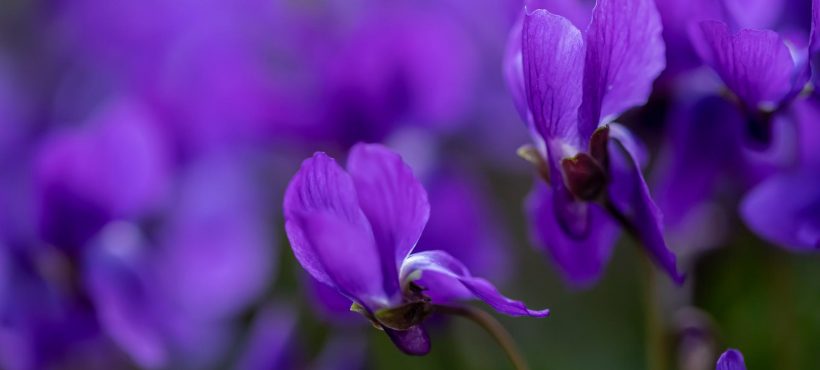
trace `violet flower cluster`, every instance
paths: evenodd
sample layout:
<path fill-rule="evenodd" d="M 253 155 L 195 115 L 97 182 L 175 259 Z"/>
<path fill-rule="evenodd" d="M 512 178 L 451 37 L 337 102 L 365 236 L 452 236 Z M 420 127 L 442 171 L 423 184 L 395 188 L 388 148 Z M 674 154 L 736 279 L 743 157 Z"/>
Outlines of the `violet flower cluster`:
<path fill-rule="evenodd" d="M 770 267 L 771 302 L 793 293 L 817 274 L 803 273 L 820 248 L 820 0 L 83 0 L 0 4 L 0 369 L 364 369 L 376 367 L 384 340 L 393 354 L 426 355 L 435 349 L 432 338 L 469 361 L 482 361 L 451 322 L 452 315 L 470 318 L 487 331 L 518 369 L 536 349 L 551 347 L 550 338 L 566 338 L 568 343 L 590 334 L 576 332 L 568 316 L 596 324 L 615 315 L 583 317 L 610 307 L 579 309 L 578 302 L 562 301 L 569 293 L 585 297 L 628 297 L 607 279 L 639 261 L 614 258 L 616 244 L 636 245 L 654 269 L 638 282 L 646 287 L 647 368 L 664 368 L 676 360 L 683 368 L 745 369 L 743 349 L 751 363 L 768 359 L 737 323 L 709 305 L 729 305 L 725 292 L 741 289 L 712 280 L 715 262 L 749 244 L 771 259 L 749 268 Z M 783 302 L 761 321 L 808 320 L 805 308 Z M 811 330 L 814 326 L 774 321 L 796 341 L 809 337 L 788 330 Z M 763 309 L 725 309 L 741 320 Z M 509 333 L 482 306 L 510 319 Z M 501 290 L 554 309 L 535 309 Z M 595 357 L 590 349 L 565 355 Z M 369 336 L 368 324 L 387 335 Z"/>

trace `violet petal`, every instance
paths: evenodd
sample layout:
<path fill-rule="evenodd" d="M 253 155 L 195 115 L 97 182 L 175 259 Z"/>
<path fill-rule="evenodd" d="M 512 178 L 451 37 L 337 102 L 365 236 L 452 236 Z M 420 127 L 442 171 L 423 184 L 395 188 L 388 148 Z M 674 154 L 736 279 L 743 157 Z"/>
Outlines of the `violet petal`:
<path fill-rule="evenodd" d="M 624 145 L 617 140 L 611 140 L 610 153 L 611 164 L 610 171 L 612 181 L 609 188 L 609 196 L 613 206 L 622 217 L 626 225 L 622 225 L 632 232 L 653 261 L 671 277 L 677 283 L 683 283 L 683 276 L 678 273 L 676 265 L 676 256 L 670 250 L 666 244 L 662 230 L 662 217 L 660 211 L 652 199 L 649 190 L 637 161 Z"/>
<path fill-rule="evenodd" d="M 511 316 L 521 316 L 544 317 L 549 315 L 549 310 L 529 310 L 523 302 L 512 300 L 504 296 L 490 283 L 484 279 L 472 276 L 468 270 L 462 263 L 443 251 L 427 251 L 411 254 L 407 259 L 402 267 L 402 281 L 420 279 L 419 284 L 428 289 L 432 294 L 439 289 L 448 290 L 453 289 L 450 285 L 461 285 L 469 290 L 474 297 L 483 301 L 499 312 Z M 435 274 L 444 278 L 425 281 L 423 277 L 427 274 Z M 437 283 L 435 285 L 429 284 L 433 282 Z M 425 282 L 429 285 L 424 286 Z"/>
<path fill-rule="evenodd" d="M 402 331 L 398 331 L 384 327 L 385 334 L 386 333 L 396 346 L 399 349 L 406 354 L 414 356 L 422 356 L 428 354 L 431 348 L 430 338 L 425 329 L 420 325 L 416 325 L 407 330 Z"/>
<path fill-rule="evenodd" d="M 748 227 L 765 239 L 787 248 L 799 251 L 816 250 L 820 247 L 820 176 L 815 168 L 803 168 L 797 170 L 776 175 L 763 182 L 747 194 L 740 207 L 741 214 Z"/>
<path fill-rule="evenodd" d="M 522 42 L 523 66 L 528 104 L 536 131 L 548 142 L 558 138 L 577 145 L 577 110 L 581 103 L 581 85 L 584 66 L 584 44 L 581 32 L 566 19 L 541 8 L 525 15 L 523 23 Z"/>
<path fill-rule="evenodd" d="M 725 23 L 717 21 L 705 21 L 699 23 L 698 32 L 693 32 L 693 42 L 699 54 L 706 64 L 710 65 L 725 83 L 749 109 L 767 108 L 772 110 L 792 89 L 795 66 L 790 53 L 782 38 L 774 31 L 744 29 L 733 35 Z"/>
<path fill-rule="evenodd" d="M 746 367 L 743 356 L 741 352 L 735 349 L 729 349 L 722 354 L 718 360 L 716 366 L 716 370 L 746 370 Z"/>
<path fill-rule="evenodd" d="M 299 171 L 291 181 L 285 194 L 284 209 L 287 234 L 297 260 L 314 278 L 341 291 L 350 298 L 363 298 L 355 295 L 384 295 L 381 287 L 383 276 L 377 267 L 380 263 L 379 254 L 370 225 L 358 203 L 358 197 L 351 178 L 334 160 L 323 153 L 316 153 L 313 157 L 304 161 Z M 369 302 L 359 302 L 365 305 Z"/>
<path fill-rule="evenodd" d="M 375 144 L 357 144 L 351 149 L 347 167 L 359 196 L 359 202 L 372 227 L 380 255 L 386 294 L 391 295 L 399 290 L 398 270 L 403 260 L 413 249 L 420 237 L 429 217 L 430 208 L 426 191 L 414 175 L 411 169 L 398 154 L 381 145 Z"/>
<path fill-rule="evenodd" d="M 586 53 L 583 83 L 583 100 L 579 112 L 579 129 L 582 140 L 587 140 L 602 121 L 606 122 L 632 107 L 644 104 L 650 95 L 653 82 L 665 67 L 665 47 L 661 34 L 662 28 L 659 14 L 652 0 L 599 0 L 593 12 L 592 20 L 586 34 Z"/>
<path fill-rule="evenodd" d="M 575 287 L 580 288 L 591 286 L 601 277 L 604 267 L 610 258 L 619 230 L 618 225 L 612 220 L 608 216 L 601 207 L 595 204 L 589 204 L 590 212 L 590 222 L 596 226 L 580 239 L 566 233 L 558 222 L 554 209 L 553 189 L 541 181 L 537 181 L 526 201 L 526 209 L 530 223 L 530 227 L 533 239 L 538 245 L 546 250 L 557 266 L 562 276 L 566 282 Z"/>

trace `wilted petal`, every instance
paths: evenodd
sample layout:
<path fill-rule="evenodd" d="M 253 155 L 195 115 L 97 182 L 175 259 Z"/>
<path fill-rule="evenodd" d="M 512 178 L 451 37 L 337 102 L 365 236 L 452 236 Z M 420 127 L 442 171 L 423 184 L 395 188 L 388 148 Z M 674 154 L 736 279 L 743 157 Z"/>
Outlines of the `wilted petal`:
<path fill-rule="evenodd" d="M 431 348 L 430 338 L 425 329 L 420 325 L 416 325 L 404 331 L 399 331 L 387 328 L 384 328 L 384 330 L 392 341 L 400 350 L 406 354 L 416 356 L 422 356 L 428 354 Z"/>
<path fill-rule="evenodd" d="M 552 14 L 542 8 L 525 15 L 523 23 L 522 37 L 523 67 L 527 100 L 536 131 L 548 142 L 557 139 L 562 139 L 572 144 L 577 144 L 577 110 L 581 103 L 581 87 L 584 64 L 584 45 L 581 33 L 571 22 L 560 16 Z"/>
<path fill-rule="evenodd" d="M 773 31 L 745 29 L 733 35 L 725 23 L 717 21 L 700 22 L 692 37 L 697 51 L 703 60 L 714 69 L 729 89 L 733 91 L 749 109 L 774 109 L 792 88 L 795 66 L 790 53 L 781 37 Z"/>
<path fill-rule="evenodd" d="M 716 366 L 716 370 L 746 370 L 746 367 L 743 356 L 740 351 L 733 349 L 729 349 L 722 354 L 718 360 Z"/>
<path fill-rule="evenodd" d="M 611 166 L 610 170 L 612 181 L 609 187 L 609 196 L 616 211 L 622 215 L 624 225 L 642 245 L 652 260 L 676 282 L 682 283 L 684 277 L 678 273 L 676 265 L 676 257 L 669 249 L 664 239 L 662 225 L 662 215 L 652 199 L 640 168 L 635 159 L 624 145 L 613 139 L 610 143 L 610 158 Z"/>
<path fill-rule="evenodd" d="M 532 236 L 538 244 L 547 251 L 559 269 L 564 279 L 570 284 L 577 287 L 587 287 L 594 283 L 600 278 L 604 266 L 609 259 L 619 232 L 618 225 L 597 205 L 588 203 L 589 211 L 589 222 L 594 226 L 587 234 L 580 238 L 567 234 L 558 222 L 554 208 L 553 190 L 541 181 L 537 181 L 535 187 L 527 198 L 526 205 Z"/>
<path fill-rule="evenodd" d="M 370 226 L 359 205 L 355 187 L 351 178 L 334 160 L 323 153 L 319 152 L 311 158 L 304 161 L 300 169 L 291 181 L 285 193 L 284 204 L 285 225 L 289 241 L 296 257 L 302 266 L 315 278 L 330 286 L 336 285 L 328 275 L 317 254 L 316 246 L 311 245 L 305 231 L 297 221 L 297 216 L 318 212 L 332 214 L 343 220 L 347 220 L 350 225 L 360 228 L 363 233 L 369 232 Z"/>
<path fill-rule="evenodd" d="M 645 103 L 651 91 L 653 82 L 665 66 L 665 49 L 661 34 L 662 30 L 660 17 L 652 0 L 599 0 L 593 12 L 592 20 L 586 35 L 586 55 L 583 82 L 583 100 L 579 113 L 579 130 L 582 139 L 587 141 L 602 120 L 607 121 L 628 109 Z"/>
<path fill-rule="evenodd" d="M 792 172 L 776 175 L 763 182 L 747 194 L 740 207 L 743 218 L 748 226 L 759 235 L 768 240 L 790 249 L 799 250 L 817 250 L 820 246 L 820 172 L 813 168 L 804 168 Z"/>
<path fill-rule="evenodd" d="M 512 316 L 523 316 L 544 317 L 549 314 L 549 310 L 529 310 L 523 302 L 509 299 L 499 293 L 492 284 L 481 278 L 473 277 L 462 263 L 443 251 L 426 251 L 412 254 L 407 259 L 402 267 L 402 281 L 416 280 L 419 285 L 429 290 L 430 296 L 435 297 L 436 291 L 450 291 L 458 289 L 460 285 L 469 290 L 475 298 L 482 300 L 499 312 Z M 433 275 L 433 279 L 425 279 L 425 275 Z"/>
<path fill-rule="evenodd" d="M 398 271 L 402 262 L 415 246 L 428 220 L 430 209 L 426 191 L 414 175 L 411 169 L 398 154 L 379 144 L 357 144 L 351 149 L 347 167 L 356 189 L 359 195 L 359 202 L 372 227 L 380 255 L 386 294 L 391 295 L 399 291 Z"/>

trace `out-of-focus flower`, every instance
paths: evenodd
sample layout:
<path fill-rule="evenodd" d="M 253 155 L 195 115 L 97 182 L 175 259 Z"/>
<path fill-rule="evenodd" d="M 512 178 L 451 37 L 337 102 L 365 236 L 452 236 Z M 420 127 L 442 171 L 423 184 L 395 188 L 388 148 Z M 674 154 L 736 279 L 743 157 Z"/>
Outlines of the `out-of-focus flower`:
<path fill-rule="evenodd" d="M 217 150 L 226 146 L 249 146 L 283 141 L 285 137 L 317 131 L 315 109 L 306 109 L 307 95 L 302 91 L 309 80 L 306 76 L 304 58 L 291 44 L 300 37 L 301 29 L 296 27 L 299 16 L 281 1 L 244 0 L 240 3 L 222 0 L 166 2 L 150 1 L 137 4 L 120 1 L 81 0 L 77 2 L 62 2 L 54 6 L 55 36 L 76 69 L 89 71 L 70 85 L 71 90 L 97 89 L 96 94 L 106 94 L 108 89 L 129 91 L 150 103 L 150 108 L 158 115 L 159 125 L 178 151 L 186 155 L 203 151 Z M 79 96 L 67 104 L 89 104 Z"/>
<path fill-rule="evenodd" d="M 725 225 L 728 218 L 720 208 L 734 208 L 738 197 L 723 197 L 721 203 L 715 203 L 721 193 L 742 193 L 780 171 L 789 172 L 761 184 L 743 204 L 741 213 L 751 228 L 768 239 L 795 248 L 813 248 L 814 243 L 806 240 L 800 241 L 762 225 L 767 215 L 780 214 L 782 223 L 805 229 L 807 225 L 784 216 L 796 211 L 775 198 L 785 196 L 785 189 L 775 190 L 776 184 L 793 183 L 794 167 L 805 167 L 817 157 L 813 150 L 818 131 L 814 123 L 818 116 L 814 94 L 801 93 L 811 71 L 806 58 L 814 58 L 816 38 L 812 33 L 808 45 L 790 42 L 771 30 L 744 29 L 732 34 L 732 25 L 744 27 L 745 23 L 737 20 L 737 13 L 724 17 L 729 24 L 713 20 L 690 23 L 692 42 L 701 58 L 717 75 L 730 92 L 730 98 L 718 97 L 716 91 L 703 91 L 705 84 L 699 78 L 695 84 L 681 84 L 682 101 L 673 112 L 666 161 L 658 186 L 659 199 L 675 244 L 689 250 L 719 244 L 719 232 L 699 233 L 699 241 L 686 231 L 706 224 Z M 807 186 L 792 189 L 796 193 L 811 197 Z"/>
<path fill-rule="evenodd" d="M 656 165 L 654 195 L 658 205 L 663 211 L 666 234 L 670 243 L 678 252 L 692 255 L 696 252 L 719 245 L 728 234 L 732 217 L 728 204 L 733 194 L 743 191 L 756 183 L 763 175 L 768 174 L 765 164 L 756 160 L 743 150 L 742 137 L 744 122 L 743 115 L 728 101 L 718 96 L 707 94 L 679 100 L 671 109 L 664 146 Z"/>
<path fill-rule="evenodd" d="M 154 128 L 152 117 L 135 100 L 125 99 L 113 101 L 80 127 L 68 128 L 45 139 L 38 148 L 33 177 L 39 228 L 23 235 L 0 233 L 1 255 L 15 267 L 4 270 L 2 282 L 14 289 L 0 289 L 0 337 L 9 352 L 0 352 L 0 361 L 9 369 L 28 369 L 70 364 L 83 368 L 119 368 L 134 363 L 147 369 L 175 365 L 186 366 L 197 361 L 212 361 L 223 353 L 232 334 L 231 320 L 257 298 L 268 282 L 272 269 L 271 243 L 264 221 L 259 189 L 253 185 L 247 164 L 231 154 L 202 157 L 182 167 L 187 169 L 176 176 L 162 136 Z M 166 207 L 174 210 L 163 217 L 156 217 Z M 169 198 L 176 189 L 180 196 Z"/>
<path fill-rule="evenodd" d="M 325 100 L 319 105 L 325 108 L 323 120 L 331 126 L 327 132 L 335 140 L 348 146 L 358 141 L 381 141 L 402 125 L 415 125 L 441 133 L 452 131 L 453 126 L 460 124 L 467 109 L 476 75 L 476 52 L 474 44 L 451 16 L 435 6 L 402 5 L 402 2 L 387 4 L 379 2 L 363 7 L 353 26 L 337 25 L 340 37 L 326 47 L 326 52 L 318 59 L 323 62 L 318 67 L 322 75 L 320 88 Z"/>
<path fill-rule="evenodd" d="M 299 369 L 298 365 L 302 360 L 294 340 L 297 335 L 297 315 L 287 306 L 273 306 L 264 308 L 258 312 L 251 327 L 248 339 L 245 344 L 242 353 L 233 368 L 240 370 L 276 370 Z"/>
<path fill-rule="evenodd" d="M 803 167 L 775 175 L 761 183 L 747 194 L 741 205 L 741 214 L 747 225 L 760 236 L 770 241 L 792 250 L 799 251 L 817 251 L 820 247 L 820 173 L 816 167 Z"/>
<path fill-rule="evenodd" d="M 725 23 L 718 21 L 705 21 L 698 24 L 698 30 L 693 33 L 693 43 L 703 61 L 713 69 L 737 98 L 741 109 L 747 118 L 747 136 L 754 142 L 761 143 L 767 146 L 772 140 L 772 123 L 773 115 L 787 108 L 803 87 L 808 77 L 808 69 L 804 66 L 796 65 L 788 48 L 779 34 L 769 30 L 757 30 L 745 29 L 733 34 Z"/>
<path fill-rule="evenodd" d="M 660 19 L 652 2 L 643 0 L 615 1 L 603 0 L 596 3 L 588 29 L 583 33 L 567 19 L 543 9 L 525 9 L 519 38 L 514 32 L 511 42 L 522 45 L 510 47 L 507 57 L 507 77 L 512 88 L 520 111 L 532 134 L 536 146 L 523 149 L 522 155 L 536 164 L 543 181 L 538 181 L 527 202 L 527 208 L 536 238 L 550 253 L 569 283 L 579 286 L 589 285 L 598 279 L 609 256 L 620 226 L 636 236 L 651 257 L 675 282 L 683 279 L 677 271 L 675 257 L 667 248 L 661 231 L 660 214 L 649 193 L 640 168 L 647 158 L 644 150 L 624 127 L 610 122 L 624 111 L 645 102 L 651 90 L 652 82 L 664 68 L 664 46 L 661 36 Z"/>
<path fill-rule="evenodd" d="M 718 360 L 716 366 L 716 370 L 746 370 L 746 367 L 743 356 L 741 352 L 735 349 L 729 349 L 722 354 Z"/>
<path fill-rule="evenodd" d="M 118 99 L 105 106 L 81 127 L 57 133 L 45 140 L 37 156 L 36 171 L 36 184 L 38 198 L 38 222 L 43 241 L 60 248 L 71 249 L 80 248 L 110 220 L 137 218 L 157 207 L 168 189 L 170 164 L 169 157 L 161 136 L 154 127 L 151 115 L 136 102 L 125 99 Z"/>
<path fill-rule="evenodd" d="M 401 157 L 383 146 L 360 144 L 352 147 L 346 171 L 324 153 L 318 153 L 306 160 L 287 188 L 284 204 L 286 229 L 294 253 L 301 264 L 314 278 L 336 289 L 354 303 L 355 308 L 388 334 L 397 346 L 408 354 L 423 355 L 430 350 L 429 339 L 421 323 L 431 313 L 433 304 L 451 302 L 437 300 L 436 296 L 481 299 L 498 311 L 509 315 L 543 317 L 549 312 L 529 310 L 523 303 L 505 298 L 486 280 L 472 276 L 462 263 L 442 250 L 411 253 L 426 224 L 430 210 L 426 192 Z"/>

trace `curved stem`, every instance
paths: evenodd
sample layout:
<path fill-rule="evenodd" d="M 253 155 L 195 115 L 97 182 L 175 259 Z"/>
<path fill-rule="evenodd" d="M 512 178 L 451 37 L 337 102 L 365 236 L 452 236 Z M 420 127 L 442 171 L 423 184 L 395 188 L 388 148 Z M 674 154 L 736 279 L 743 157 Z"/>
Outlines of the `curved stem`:
<path fill-rule="evenodd" d="M 502 348 L 513 365 L 518 370 L 528 370 L 528 366 L 508 331 L 491 315 L 484 311 L 473 307 L 461 307 L 441 305 L 434 305 L 434 310 L 439 313 L 464 317 L 471 320 L 480 326 L 491 335 L 494 339 Z"/>
<path fill-rule="evenodd" d="M 667 369 L 668 354 L 665 330 L 658 294 L 658 280 L 651 261 L 648 257 L 644 257 L 644 261 L 646 277 L 645 285 L 646 325 L 646 348 L 648 369 L 663 370 Z"/>

